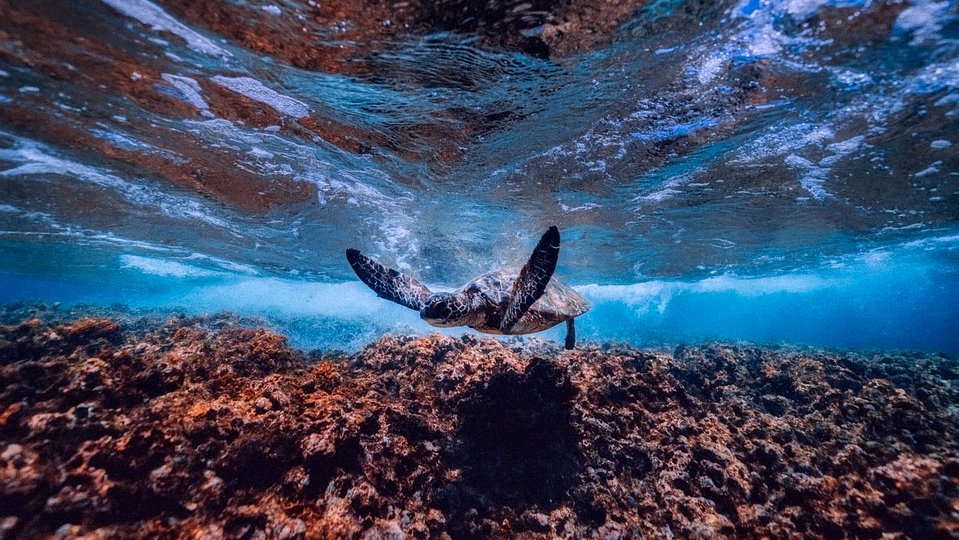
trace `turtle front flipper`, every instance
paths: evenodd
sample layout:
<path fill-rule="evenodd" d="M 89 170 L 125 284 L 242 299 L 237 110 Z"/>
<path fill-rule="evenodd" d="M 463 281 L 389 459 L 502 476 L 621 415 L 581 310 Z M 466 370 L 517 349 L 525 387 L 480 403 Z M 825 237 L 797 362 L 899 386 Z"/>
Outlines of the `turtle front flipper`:
<path fill-rule="evenodd" d="M 347 249 L 346 256 L 352 268 L 361 281 L 371 288 L 380 297 L 418 311 L 423 308 L 426 298 L 432 294 L 430 290 L 415 278 L 383 266 L 354 249 Z"/>
<path fill-rule="evenodd" d="M 558 258 L 560 243 L 560 236 L 557 227 L 551 226 L 542 237 L 514 283 L 509 298 L 500 326 L 502 332 L 508 334 L 510 330 L 527 311 L 543 294 L 555 269 Z"/>

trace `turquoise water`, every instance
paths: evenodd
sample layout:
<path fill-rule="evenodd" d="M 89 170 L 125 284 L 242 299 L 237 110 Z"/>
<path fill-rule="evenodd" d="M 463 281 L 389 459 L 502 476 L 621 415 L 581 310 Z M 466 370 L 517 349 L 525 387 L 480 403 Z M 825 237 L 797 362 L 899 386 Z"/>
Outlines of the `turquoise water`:
<path fill-rule="evenodd" d="M 300 347 L 354 349 L 385 332 L 433 333 L 416 313 L 375 298 L 351 273 L 342 252 L 353 246 L 440 289 L 453 288 L 489 268 L 521 265 L 546 226 L 559 225 L 564 241 L 557 272 L 594 305 L 577 323 L 579 339 L 661 346 L 712 340 L 959 352 L 959 18 L 952 2 L 883 3 L 844 1 L 654 2 L 635 12 L 604 42 L 572 54 L 542 59 L 452 32 L 397 37 L 352 51 L 342 67 L 308 69 L 246 47 L 231 34 L 193 24 L 162 3 L 136 2 L 23 2 L 23 9 L 83 38 L 67 48 L 28 39 L 16 22 L 1 21 L 0 28 L 23 39 L 0 56 L 0 302 L 41 301 L 204 313 L 226 311 L 265 317 Z M 262 12 L 264 28 L 290 29 L 307 5 L 279 3 Z M 561 341 L 562 328 L 542 334 Z"/>

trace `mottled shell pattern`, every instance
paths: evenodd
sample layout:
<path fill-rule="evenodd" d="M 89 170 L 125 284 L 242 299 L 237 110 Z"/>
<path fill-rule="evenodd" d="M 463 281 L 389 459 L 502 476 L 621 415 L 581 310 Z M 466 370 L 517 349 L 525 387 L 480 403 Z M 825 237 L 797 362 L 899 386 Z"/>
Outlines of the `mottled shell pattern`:
<path fill-rule="evenodd" d="M 589 311 L 590 306 L 578 293 L 554 275 L 550 280 L 544 292 L 510 330 L 509 334 L 524 334 L 542 331 Z M 453 293 L 456 295 L 482 299 L 481 308 L 487 317 L 480 323 L 469 326 L 474 329 L 486 333 L 501 334 L 500 323 L 504 307 L 508 303 L 511 290 L 519 273 L 513 272 L 494 271 L 479 276 Z"/>

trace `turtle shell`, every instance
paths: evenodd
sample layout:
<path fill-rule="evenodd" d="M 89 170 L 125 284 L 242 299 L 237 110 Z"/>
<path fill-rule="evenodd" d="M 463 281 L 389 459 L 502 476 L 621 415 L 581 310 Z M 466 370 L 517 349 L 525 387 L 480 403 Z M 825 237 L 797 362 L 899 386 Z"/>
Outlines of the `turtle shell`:
<path fill-rule="evenodd" d="M 510 330 L 509 334 L 524 334 L 543 331 L 569 319 L 579 316 L 589 310 L 590 306 L 577 292 L 554 276 L 550 280 L 543 294 L 529 309 Z M 495 271 L 478 276 L 455 292 L 480 298 L 485 302 L 482 308 L 485 316 L 477 323 L 469 326 L 477 331 L 494 334 L 501 334 L 500 325 L 514 283 L 519 272 L 509 272 Z"/>

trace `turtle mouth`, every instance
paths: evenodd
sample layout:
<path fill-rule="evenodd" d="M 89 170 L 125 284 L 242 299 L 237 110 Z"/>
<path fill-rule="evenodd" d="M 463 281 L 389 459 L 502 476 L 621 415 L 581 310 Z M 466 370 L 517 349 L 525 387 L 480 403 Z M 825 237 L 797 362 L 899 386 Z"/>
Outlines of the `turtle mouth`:
<path fill-rule="evenodd" d="M 421 319 L 423 320 L 432 326 L 439 327 L 450 327 L 461 326 L 455 321 L 451 321 L 447 319 L 439 318 L 432 317 L 421 314 Z"/>
<path fill-rule="evenodd" d="M 432 326 L 439 327 L 451 327 L 458 326 L 459 322 L 449 309 L 443 309 L 442 306 L 429 306 L 420 312 L 420 318 Z"/>

